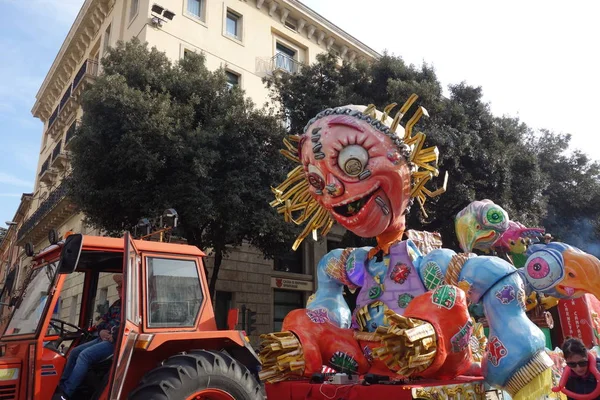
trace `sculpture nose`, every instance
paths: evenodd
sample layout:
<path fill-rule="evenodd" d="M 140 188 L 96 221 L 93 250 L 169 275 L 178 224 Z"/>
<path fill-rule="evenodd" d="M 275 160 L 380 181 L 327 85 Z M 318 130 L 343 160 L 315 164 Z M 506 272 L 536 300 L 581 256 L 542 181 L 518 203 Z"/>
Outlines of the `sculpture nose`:
<path fill-rule="evenodd" d="M 345 191 L 343 183 L 339 180 L 332 174 L 331 173 L 327 175 L 326 185 L 325 188 L 328 194 L 332 197 L 336 197 L 340 196 L 345 193 L 343 192 Z"/>

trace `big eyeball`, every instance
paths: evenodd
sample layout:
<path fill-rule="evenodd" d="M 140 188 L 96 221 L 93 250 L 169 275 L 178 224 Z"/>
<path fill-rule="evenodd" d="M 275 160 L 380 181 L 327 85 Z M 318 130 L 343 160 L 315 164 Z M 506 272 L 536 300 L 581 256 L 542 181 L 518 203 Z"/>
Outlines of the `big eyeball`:
<path fill-rule="evenodd" d="M 359 145 L 350 145 L 343 148 L 338 155 L 338 167 L 349 176 L 354 177 L 358 176 L 365 168 L 369 159 L 368 151 Z"/>
<path fill-rule="evenodd" d="M 562 256 L 559 252 L 552 250 L 543 250 L 532 253 L 528 258 L 525 265 L 525 275 L 527 280 L 535 290 L 545 290 L 554 286 L 563 279 L 564 273 L 562 258 Z"/>
<path fill-rule="evenodd" d="M 482 209 L 482 216 L 481 220 L 485 226 L 492 227 L 495 229 L 503 229 L 508 228 L 509 219 L 507 214 L 505 210 L 498 206 L 494 204 L 489 204 Z"/>

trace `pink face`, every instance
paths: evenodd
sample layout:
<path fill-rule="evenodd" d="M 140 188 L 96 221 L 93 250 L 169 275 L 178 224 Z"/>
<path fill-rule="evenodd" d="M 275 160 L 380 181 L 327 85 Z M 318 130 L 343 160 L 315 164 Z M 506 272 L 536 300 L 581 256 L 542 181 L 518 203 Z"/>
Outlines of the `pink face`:
<path fill-rule="evenodd" d="M 386 233 L 403 230 L 405 223 L 404 212 L 410 199 L 411 180 L 408 165 L 391 139 L 365 121 L 346 115 L 335 115 L 321 118 L 311 125 L 301 139 L 300 148 L 301 161 L 310 184 L 310 193 L 342 226 L 362 237 L 373 237 Z"/>

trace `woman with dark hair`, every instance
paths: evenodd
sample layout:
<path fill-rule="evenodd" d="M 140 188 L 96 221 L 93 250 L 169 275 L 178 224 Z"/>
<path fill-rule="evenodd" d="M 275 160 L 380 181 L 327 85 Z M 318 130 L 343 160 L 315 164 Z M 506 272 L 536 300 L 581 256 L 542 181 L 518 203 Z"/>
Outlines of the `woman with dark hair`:
<path fill-rule="evenodd" d="M 566 363 L 572 372 L 565 386 L 566 389 L 578 394 L 587 394 L 591 393 L 595 390 L 597 382 L 595 377 L 589 372 L 588 357 L 588 350 L 580 339 L 576 338 L 569 338 L 563 342 L 562 350 Z M 600 360 L 596 359 L 599 370 L 600 370 Z M 595 399 L 600 400 L 600 396 Z M 573 400 L 570 396 L 568 400 Z"/>

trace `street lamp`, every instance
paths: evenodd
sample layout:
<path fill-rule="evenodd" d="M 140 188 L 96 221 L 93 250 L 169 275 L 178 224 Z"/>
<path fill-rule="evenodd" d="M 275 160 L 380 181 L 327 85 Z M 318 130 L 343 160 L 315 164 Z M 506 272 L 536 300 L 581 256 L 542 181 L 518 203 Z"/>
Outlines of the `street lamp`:
<path fill-rule="evenodd" d="M 14 226 L 18 225 L 18 223 L 13 221 L 5 221 L 5 224 L 8 226 Z"/>

